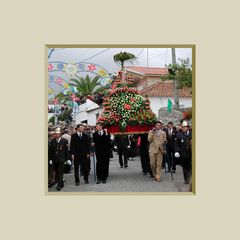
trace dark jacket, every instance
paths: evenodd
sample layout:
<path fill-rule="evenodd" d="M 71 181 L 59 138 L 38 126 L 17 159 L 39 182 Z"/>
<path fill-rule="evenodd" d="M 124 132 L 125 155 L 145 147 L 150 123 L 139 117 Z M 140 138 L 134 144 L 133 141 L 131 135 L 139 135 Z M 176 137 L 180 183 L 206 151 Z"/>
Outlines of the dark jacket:
<path fill-rule="evenodd" d="M 71 136 L 70 149 L 71 154 L 72 154 L 77 157 L 78 156 L 83 156 L 83 157 L 90 153 L 90 139 L 88 135 L 84 133 L 82 133 L 82 137 L 80 138 L 78 135 L 78 133 L 76 133 Z"/>
<path fill-rule="evenodd" d="M 128 146 L 130 143 L 128 139 L 128 136 L 126 135 L 116 135 L 114 138 L 114 143 L 118 150 L 127 150 Z"/>
<path fill-rule="evenodd" d="M 177 132 L 175 128 L 174 130 L 173 128 L 172 133 L 170 136 L 168 130 L 166 131 L 167 141 L 167 148 L 168 150 L 172 150 L 173 151 L 174 149 L 175 141 L 177 134 Z"/>
<path fill-rule="evenodd" d="M 182 132 L 178 132 L 175 139 L 174 151 L 180 153 L 180 157 L 183 158 L 191 158 L 192 153 L 191 146 L 192 136 L 191 132 L 189 132 L 186 134 Z"/>
<path fill-rule="evenodd" d="M 66 139 L 62 138 L 61 137 L 60 142 L 56 142 L 58 141 L 56 139 L 52 139 L 49 146 L 49 159 L 53 161 L 53 162 L 57 162 L 62 163 L 70 159 L 68 148 L 68 141 Z"/>
<path fill-rule="evenodd" d="M 96 154 L 103 155 L 107 155 L 108 157 L 111 147 L 110 134 L 108 133 L 103 132 L 103 134 L 102 136 L 97 132 L 96 131 L 93 135 L 93 140 L 95 148 Z"/>

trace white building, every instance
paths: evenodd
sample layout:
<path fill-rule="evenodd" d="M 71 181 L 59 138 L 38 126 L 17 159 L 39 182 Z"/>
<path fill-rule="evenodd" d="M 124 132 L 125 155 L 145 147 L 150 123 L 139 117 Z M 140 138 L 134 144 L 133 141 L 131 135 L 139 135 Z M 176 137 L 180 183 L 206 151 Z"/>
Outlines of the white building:
<path fill-rule="evenodd" d="M 87 98 L 86 103 L 82 104 L 76 108 L 74 112 L 73 113 L 73 119 L 75 120 L 75 124 L 78 124 L 84 122 L 88 124 L 89 125 L 96 125 L 97 119 L 102 110 L 102 109 L 99 105 L 92 101 L 88 99 Z"/>

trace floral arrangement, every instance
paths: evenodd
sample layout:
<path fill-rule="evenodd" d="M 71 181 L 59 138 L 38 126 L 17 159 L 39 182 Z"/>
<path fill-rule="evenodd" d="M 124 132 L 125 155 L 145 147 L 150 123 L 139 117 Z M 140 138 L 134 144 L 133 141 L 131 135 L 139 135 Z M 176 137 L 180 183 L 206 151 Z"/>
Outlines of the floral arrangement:
<path fill-rule="evenodd" d="M 98 121 L 103 123 L 105 126 L 109 126 L 118 125 L 121 132 L 125 131 L 127 126 L 144 126 L 148 125 L 151 126 L 155 123 L 156 119 L 155 114 L 151 111 L 150 106 L 150 102 L 148 98 L 143 96 L 139 94 L 138 90 L 134 88 L 130 88 L 127 86 L 123 86 L 110 91 L 108 96 L 104 98 L 103 105 L 104 110 L 100 116 L 99 115 Z"/>

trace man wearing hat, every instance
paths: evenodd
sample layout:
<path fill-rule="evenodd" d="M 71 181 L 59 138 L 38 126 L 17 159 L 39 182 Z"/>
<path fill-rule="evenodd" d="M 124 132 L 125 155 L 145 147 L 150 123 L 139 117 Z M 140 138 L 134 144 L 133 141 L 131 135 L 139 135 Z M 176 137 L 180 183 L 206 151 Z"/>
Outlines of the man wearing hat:
<path fill-rule="evenodd" d="M 53 167 L 55 171 L 56 175 L 57 186 L 57 190 L 60 191 L 62 187 L 64 187 L 63 179 L 64 167 L 64 162 L 66 161 L 70 161 L 71 164 L 71 161 L 67 159 L 69 159 L 68 144 L 67 140 L 61 137 L 62 136 L 62 132 L 60 128 L 58 126 L 55 131 L 55 135 L 53 139 L 51 141 L 49 147 L 49 154 L 50 164 L 53 164 Z"/>
<path fill-rule="evenodd" d="M 183 169 L 183 173 L 185 184 L 189 184 L 192 170 L 192 151 L 191 147 L 192 141 L 192 135 L 190 131 L 189 130 L 189 125 L 187 121 L 183 121 L 182 124 L 182 131 L 176 134 L 174 149 L 175 153 L 174 155 L 176 158 L 180 158 L 181 164 Z"/>
<path fill-rule="evenodd" d="M 152 171 L 153 177 L 154 177 L 156 181 L 160 182 L 161 174 L 161 167 L 163 159 L 163 154 L 167 153 L 166 152 L 166 148 L 165 144 L 167 143 L 166 134 L 162 129 L 161 131 L 162 126 L 162 122 L 161 121 L 157 121 L 155 126 L 156 127 L 149 131 L 148 137 L 148 141 L 150 142 L 149 148 L 150 166 Z"/>

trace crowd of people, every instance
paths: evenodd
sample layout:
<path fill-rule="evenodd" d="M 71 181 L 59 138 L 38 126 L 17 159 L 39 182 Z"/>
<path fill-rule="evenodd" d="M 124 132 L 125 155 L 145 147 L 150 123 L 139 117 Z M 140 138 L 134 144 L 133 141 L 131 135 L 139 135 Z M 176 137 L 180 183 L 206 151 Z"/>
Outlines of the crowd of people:
<path fill-rule="evenodd" d="M 110 160 L 113 156 L 113 150 L 118 153 L 119 166 L 122 168 L 128 168 L 128 161 L 139 155 L 140 156 L 142 172 L 145 175 L 149 174 L 156 182 L 161 182 L 161 176 L 162 168 L 165 168 L 167 172 L 175 173 L 176 169 L 176 165 L 180 164 L 182 166 L 184 183 L 188 185 L 191 181 L 192 157 L 192 131 L 187 121 L 183 120 L 175 127 L 171 121 L 165 126 L 161 121 L 157 121 L 154 128 L 147 133 L 130 135 L 111 135 L 104 127 L 101 123 L 97 123 L 96 126 L 89 126 L 85 124 L 78 124 L 77 126 L 67 125 L 49 126 L 48 133 L 48 187 L 52 187 L 57 184 L 56 188 L 59 192 L 64 186 L 64 174 L 74 169 L 75 186 L 80 186 L 80 177 L 83 176 L 85 184 L 90 183 L 88 179 L 91 167 L 90 160 L 92 155 L 96 156 L 96 184 L 106 184 L 109 174 L 109 164 Z"/>

